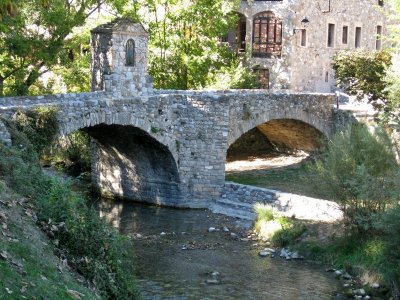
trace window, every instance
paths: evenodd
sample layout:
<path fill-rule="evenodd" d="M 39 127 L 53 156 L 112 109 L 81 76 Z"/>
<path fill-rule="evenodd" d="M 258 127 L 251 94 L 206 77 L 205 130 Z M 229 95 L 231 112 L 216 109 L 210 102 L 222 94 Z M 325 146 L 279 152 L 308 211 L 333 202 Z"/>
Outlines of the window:
<path fill-rule="evenodd" d="M 361 44 L 361 27 L 356 27 L 355 30 L 355 48 L 359 48 Z"/>
<path fill-rule="evenodd" d="M 254 73 L 255 73 L 260 84 L 260 88 L 263 89 L 269 89 L 269 70 L 267 69 L 254 69 Z"/>
<path fill-rule="evenodd" d="M 328 32 L 327 47 L 334 47 L 335 31 L 335 24 L 328 24 Z"/>
<path fill-rule="evenodd" d="M 134 66 L 135 64 L 135 44 L 133 40 L 131 39 L 129 39 L 126 44 L 125 50 L 126 60 L 126 66 Z"/>
<path fill-rule="evenodd" d="M 269 57 L 276 56 L 280 57 L 282 48 L 282 20 L 276 17 L 273 12 L 267 11 L 269 12 L 263 12 L 256 15 L 253 20 L 253 34 L 252 53 L 253 57 Z"/>
<path fill-rule="evenodd" d="M 305 47 L 306 45 L 307 38 L 306 33 L 306 29 L 302 29 L 301 32 L 301 46 Z"/>
<path fill-rule="evenodd" d="M 343 26 L 342 35 L 342 44 L 347 44 L 348 42 L 348 26 Z"/>
<path fill-rule="evenodd" d="M 376 34 L 376 50 L 381 50 L 382 46 L 382 42 L 381 38 L 382 32 L 382 26 L 378 25 L 377 27 Z"/>
<path fill-rule="evenodd" d="M 220 38 L 219 37 L 219 41 L 223 43 L 227 43 L 231 49 L 238 53 L 242 53 L 246 51 L 246 17 L 242 14 L 236 12 L 232 13 L 238 17 L 238 21 L 235 26 L 235 28 L 233 28 L 224 36 Z"/>

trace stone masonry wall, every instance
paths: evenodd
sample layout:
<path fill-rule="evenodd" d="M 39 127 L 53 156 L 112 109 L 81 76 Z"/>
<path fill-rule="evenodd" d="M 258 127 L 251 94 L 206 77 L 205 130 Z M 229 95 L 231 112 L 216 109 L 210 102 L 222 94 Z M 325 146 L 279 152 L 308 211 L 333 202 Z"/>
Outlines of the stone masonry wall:
<path fill-rule="evenodd" d="M 338 204 L 334 202 L 303 196 L 273 190 L 238 184 L 231 182 L 226 182 L 221 193 L 221 199 L 228 199 L 232 202 L 250 204 L 252 208 L 256 203 L 263 204 L 278 212 L 282 215 L 289 217 L 295 217 L 298 219 L 303 219 L 330 222 L 341 219 L 344 216 Z"/>
<path fill-rule="evenodd" d="M 91 87 L 92 91 L 104 90 L 110 92 L 118 93 L 123 97 L 145 95 L 152 92 L 152 79 L 147 72 L 147 60 L 148 34 L 141 24 L 133 23 L 128 19 L 117 19 L 112 22 L 99 26 L 91 31 L 91 46 L 92 51 L 91 72 Z M 134 65 L 126 65 L 126 44 L 129 39 L 134 40 Z"/>
<path fill-rule="evenodd" d="M 378 7 L 378 0 L 351 0 L 347 1 L 335 0 L 319 0 L 315 1 L 303 0 L 268 1 L 249 1 L 241 1 L 238 11 L 246 17 L 246 46 L 251 54 L 253 27 L 253 19 L 256 14 L 266 11 L 271 11 L 278 17 L 282 19 L 283 30 L 282 51 L 281 57 L 261 58 L 251 57 L 251 65 L 256 68 L 265 68 L 270 70 L 270 88 L 275 91 L 283 89 L 297 91 L 322 92 L 330 92 L 336 83 L 331 65 L 332 56 L 339 50 L 355 49 L 355 27 L 361 27 L 361 38 L 360 49 L 375 50 L 377 26 L 382 26 L 384 36 L 389 32 L 389 22 L 386 14 L 390 11 L 388 1 L 384 1 L 384 7 Z M 301 34 L 300 30 L 294 33 L 293 29 L 303 29 L 301 22 L 306 17 L 309 21 L 306 28 L 306 45 L 301 47 Z M 328 23 L 335 24 L 334 39 L 333 47 L 327 47 Z M 342 42 L 343 26 L 348 26 L 347 44 Z"/>
<path fill-rule="evenodd" d="M 145 97 L 136 97 L 122 98 L 117 94 L 102 92 L 34 97 L 0 98 L 0 109 L 5 113 L 21 108 L 25 109 L 43 104 L 59 107 L 60 135 L 64 135 L 79 129 L 90 128 L 89 133 L 96 139 L 96 129 L 101 133 L 104 127 L 96 125 L 120 125 L 136 129 L 146 134 L 164 147 L 165 151 L 169 151 L 177 169 L 179 181 L 176 186 L 181 196 L 173 205 L 178 206 L 207 207 L 210 202 L 219 198 L 224 183 L 226 154 L 229 146 L 245 132 L 265 122 L 275 119 L 296 119 L 311 125 L 326 135 L 330 134 L 333 123 L 333 95 L 313 94 L 270 94 L 260 90 L 233 90 L 229 91 L 158 91 Z M 121 184 L 130 186 L 126 181 Z"/>

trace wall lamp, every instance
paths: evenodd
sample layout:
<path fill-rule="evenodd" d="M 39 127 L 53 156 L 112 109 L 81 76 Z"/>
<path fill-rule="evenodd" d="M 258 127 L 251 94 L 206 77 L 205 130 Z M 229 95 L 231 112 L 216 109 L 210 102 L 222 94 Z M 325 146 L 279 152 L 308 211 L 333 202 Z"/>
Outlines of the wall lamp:
<path fill-rule="evenodd" d="M 296 32 L 304 30 L 305 27 L 308 25 L 309 21 L 307 17 L 304 17 L 301 21 L 301 23 L 303 27 L 304 28 L 299 29 L 293 29 L 293 34 L 297 33 Z"/>

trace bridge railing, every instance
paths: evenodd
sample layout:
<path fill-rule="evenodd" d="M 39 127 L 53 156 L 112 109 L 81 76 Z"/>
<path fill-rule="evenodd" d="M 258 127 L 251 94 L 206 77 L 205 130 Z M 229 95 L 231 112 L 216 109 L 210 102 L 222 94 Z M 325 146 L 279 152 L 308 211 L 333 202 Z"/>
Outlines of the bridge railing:
<path fill-rule="evenodd" d="M 8 109 L 14 107 L 25 107 L 34 106 L 42 104 L 57 104 L 75 101 L 86 101 L 102 99 L 114 99 L 114 94 L 101 91 L 99 92 L 71 93 L 50 95 L 34 96 L 5 97 L 0 98 L 0 110 Z"/>

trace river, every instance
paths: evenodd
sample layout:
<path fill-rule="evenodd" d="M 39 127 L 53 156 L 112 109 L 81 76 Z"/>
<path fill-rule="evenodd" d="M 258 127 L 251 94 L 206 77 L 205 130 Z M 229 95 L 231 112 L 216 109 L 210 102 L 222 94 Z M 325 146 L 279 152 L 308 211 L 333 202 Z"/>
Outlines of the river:
<path fill-rule="evenodd" d="M 294 260 L 288 261 L 276 255 L 275 258 L 258 256 L 259 251 L 269 245 L 265 242 L 255 240 L 246 229 L 249 225 L 242 221 L 214 214 L 206 210 L 185 210 L 143 205 L 127 201 L 102 201 L 100 207 L 101 214 L 123 233 L 133 238 L 136 251 L 136 269 L 139 287 L 145 299 L 266 299 L 270 300 L 333 299 L 340 289 L 340 282 L 334 278 L 333 274 L 325 271 L 323 267 L 306 261 Z M 215 231 L 209 232 L 209 227 L 215 227 Z"/>

